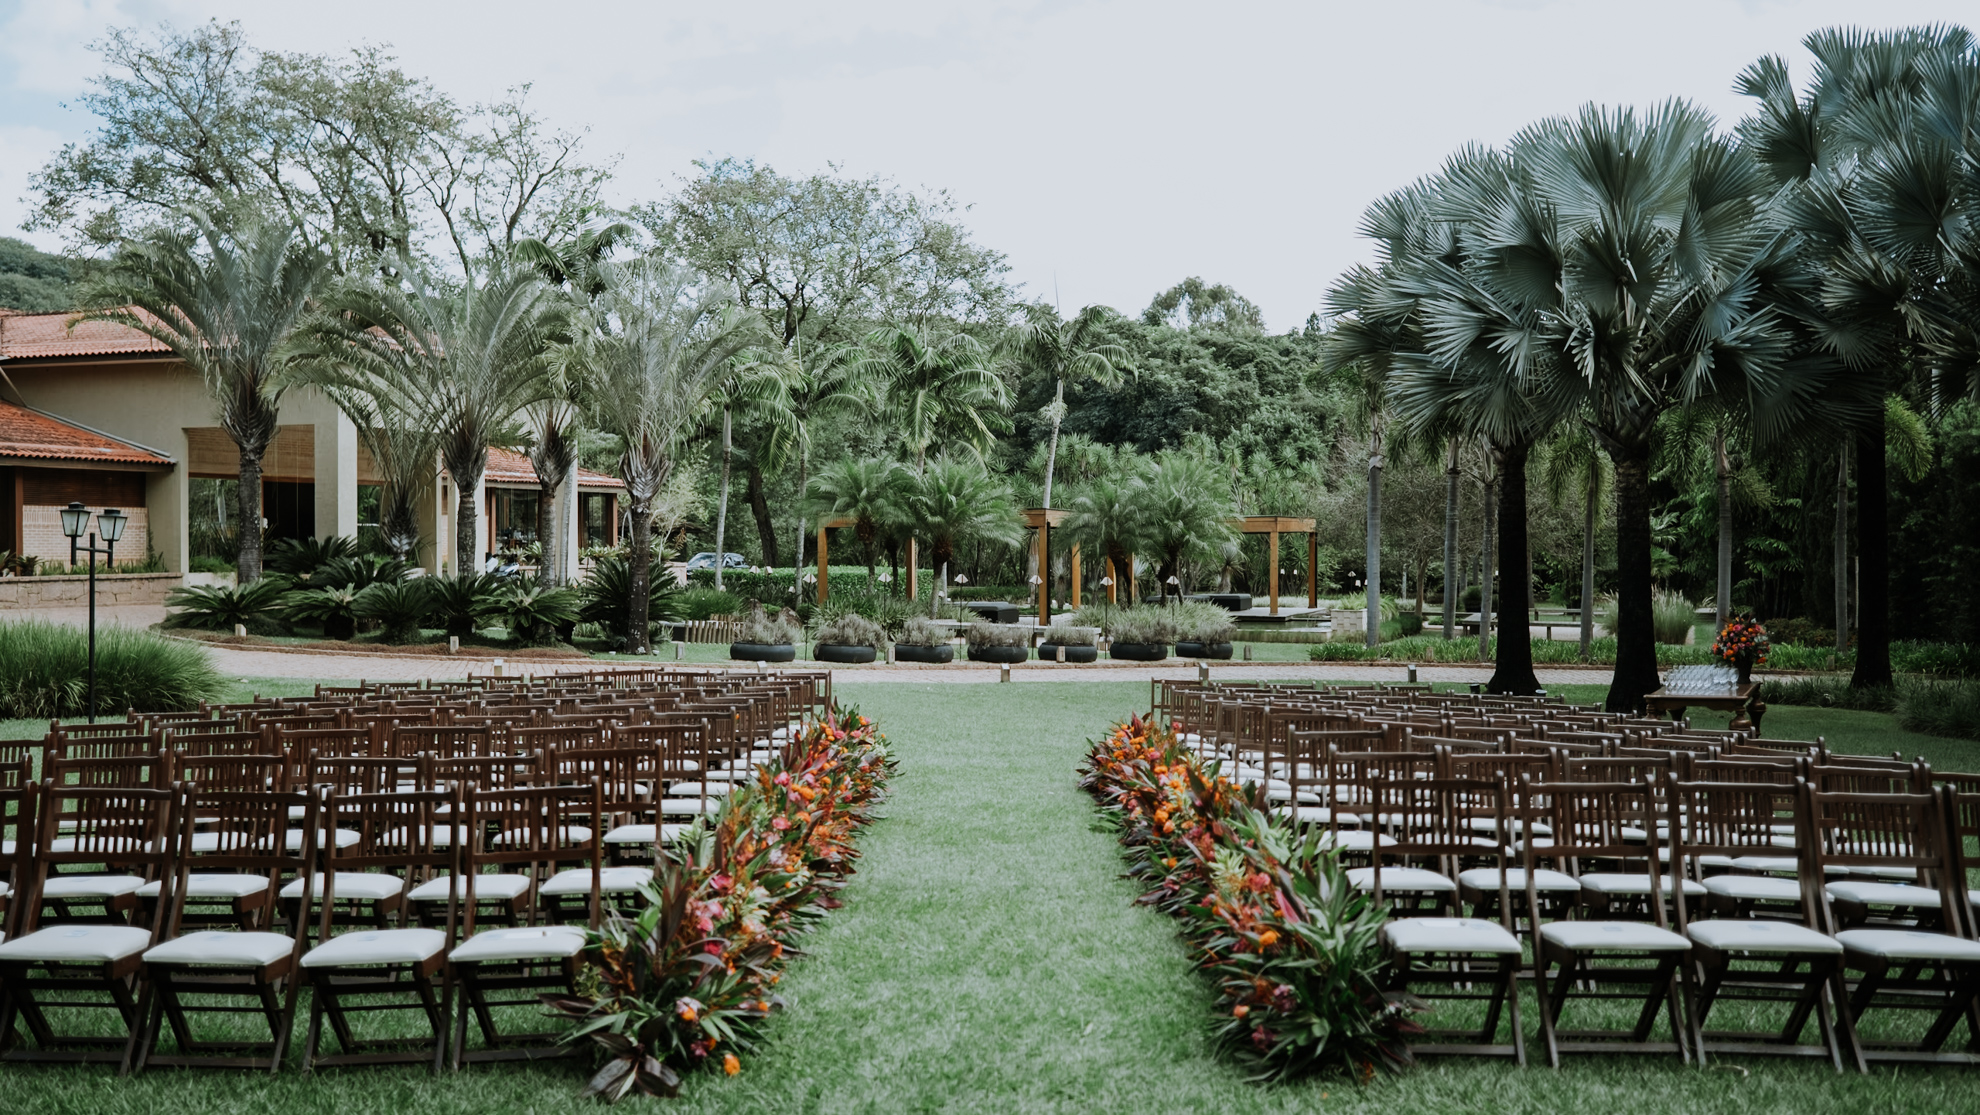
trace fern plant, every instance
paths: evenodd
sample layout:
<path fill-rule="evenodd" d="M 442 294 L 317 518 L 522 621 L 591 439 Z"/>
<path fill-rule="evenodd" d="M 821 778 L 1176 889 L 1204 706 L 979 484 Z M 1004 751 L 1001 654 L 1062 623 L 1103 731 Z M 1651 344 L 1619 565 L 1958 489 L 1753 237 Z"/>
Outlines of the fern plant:
<path fill-rule="evenodd" d="M 508 629 L 511 639 L 526 646 L 544 646 L 557 644 L 559 630 L 575 624 L 579 614 L 579 595 L 574 589 L 547 586 L 534 579 L 511 584 L 497 599 L 495 608 Z"/>
<path fill-rule="evenodd" d="M 363 590 L 348 585 L 290 592 L 283 600 L 283 616 L 291 623 L 307 623 L 321 626 L 326 638 L 348 640 L 355 636 L 357 619 L 355 605 Z"/>
<path fill-rule="evenodd" d="M 381 627 L 381 641 L 392 644 L 418 643 L 423 638 L 422 625 L 431 610 L 431 599 L 426 579 L 422 579 L 374 583 L 360 592 L 353 606 L 354 614 L 359 618 L 377 621 Z"/>
<path fill-rule="evenodd" d="M 503 579 L 493 574 L 482 573 L 463 576 L 431 578 L 427 581 L 430 606 L 428 618 L 450 636 L 466 638 L 470 636 L 488 620 L 500 614 L 502 597 L 507 585 Z"/>
<path fill-rule="evenodd" d="M 274 618 L 291 586 L 284 577 L 272 575 L 243 586 L 209 586 L 176 588 L 167 595 L 166 604 L 170 609 L 163 626 L 228 631 L 244 625 L 252 634 L 280 630 Z"/>

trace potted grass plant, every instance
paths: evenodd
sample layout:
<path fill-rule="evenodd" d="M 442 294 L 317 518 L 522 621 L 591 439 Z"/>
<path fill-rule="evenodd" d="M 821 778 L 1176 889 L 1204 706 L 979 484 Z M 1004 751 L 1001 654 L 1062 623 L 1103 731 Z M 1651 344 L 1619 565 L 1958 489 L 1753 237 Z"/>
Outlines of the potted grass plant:
<path fill-rule="evenodd" d="M 1233 650 L 1231 642 L 1236 626 L 1229 613 L 1219 605 L 1203 602 L 1186 602 L 1171 608 L 1176 634 L 1175 652 L 1178 657 L 1189 658 L 1227 660 L 1232 657 Z"/>
<path fill-rule="evenodd" d="M 1059 622 L 1048 628 L 1038 648 L 1038 659 L 1045 661 L 1085 664 L 1097 661 L 1098 654 L 1097 641 L 1099 632 L 1098 628 L 1077 626 L 1071 623 Z"/>
<path fill-rule="evenodd" d="M 1112 659 L 1135 661 L 1161 661 L 1169 656 L 1168 645 L 1173 637 L 1173 625 L 1166 609 L 1154 605 L 1120 610 L 1113 615 L 1107 634 L 1110 641 L 1109 654 Z"/>
<path fill-rule="evenodd" d="M 730 645 L 731 660 L 785 663 L 795 660 L 795 644 L 802 630 L 795 614 L 786 609 L 774 615 L 767 615 L 759 603 L 742 622 L 739 638 Z"/>
<path fill-rule="evenodd" d="M 946 664 L 954 660 L 950 629 L 939 626 L 924 618 L 916 616 L 906 620 L 893 642 L 896 661 L 927 664 Z"/>
<path fill-rule="evenodd" d="M 995 663 L 1016 663 L 1028 660 L 1030 656 L 1028 628 L 979 622 L 971 625 L 965 633 L 968 660 Z"/>
<path fill-rule="evenodd" d="M 888 648 L 888 639 L 885 629 L 876 621 L 849 611 L 820 625 L 813 636 L 813 655 L 818 661 L 845 664 L 860 664 L 871 663 Z"/>

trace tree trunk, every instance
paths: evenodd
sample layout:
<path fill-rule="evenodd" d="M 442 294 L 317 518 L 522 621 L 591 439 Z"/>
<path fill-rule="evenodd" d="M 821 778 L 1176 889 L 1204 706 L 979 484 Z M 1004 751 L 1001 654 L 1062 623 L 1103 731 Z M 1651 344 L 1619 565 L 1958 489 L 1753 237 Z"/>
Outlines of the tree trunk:
<path fill-rule="evenodd" d="M 1834 582 L 1835 648 L 1839 654 L 1848 649 L 1849 615 L 1848 541 L 1849 529 L 1848 494 L 1849 484 L 1849 458 L 1848 443 L 1844 442 L 1839 448 L 1835 506 L 1834 551 Z"/>
<path fill-rule="evenodd" d="M 1052 419 L 1050 440 L 1043 487 L 1042 506 L 1048 510 L 1052 508 L 1052 494 L 1056 456 L 1056 451 L 1064 409 L 1063 397 L 1064 381 L 1061 377 L 1057 382 L 1056 392 L 1051 414 Z"/>
<path fill-rule="evenodd" d="M 1611 451 L 1616 470 L 1618 586 L 1618 620 L 1616 665 L 1605 706 L 1609 711 L 1643 712 L 1645 696 L 1660 686 L 1651 610 L 1652 579 L 1649 476 L 1650 456 L 1648 443 Z"/>
<path fill-rule="evenodd" d="M 714 576 L 714 586 L 719 592 L 724 586 L 726 522 L 729 498 L 732 457 L 732 413 L 726 406 L 723 412 L 722 462 L 715 541 L 716 558 Z"/>
<path fill-rule="evenodd" d="M 1380 604 L 1381 484 L 1383 464 L 1383 445 L 1381 424 L 1378 419 L 1374 426 L 1368 468 L 1368 495 L 1366 541 L 1366 594 L 1365 645 L 1371 649 L 1380 644 L 1381 609 Z"/>
<path fill-rule="evenodd" d="M 1458 520 L 1459 496 L 1458 440 L 1452 437 L 1447 451 L 1445 536 L 1444 541 L 1444 591 L 1442 633 L 1445 640 L 1452 640 L 1455 636 L 1456 609 L 1463 590 L 1458 557 Z"/>
<path fill-rule="evenodd" d="M 1415 614 L 1420 618 L 1424 615 L 1426 603 L 1425 583 L 1427 574 L 1427 558 L 1419 552 L 1415 562 L 1416 588 L 1414 599 Z M 1312 575 L 1310 569 L 1308 573 L 1309 581 Z"/>
<path fill-rule="evenodd" d="M 1592 483 L 1588 483 L 1584 490 L 1584 536 L 1582 548 L 1582 577 L 1580 599 L 1580 658 L 1586 663 L 1592 656 L 1595 591 L 1595 537 L 1598 509 L 1597 491 Z"/>
<path fill-rule="evenodd" d="M 1494 459 L 1492 470 L 1484 484 L 1483 517 L 1483 538 L 1480 557 L 1481 567 L 1480 634 L 1479 638 L 1478 661 L 1491 661 L 1490 647 L 1494 629 L 1493 617 L 1494 607 L 1493 582 L 1496 556 L 1494 551 L 1497 484 L 1500 479 L 1498 472 L 1501 463 Z"/>
<path fill-rule="evenodd" d="M 263 573 L 262 478 L 262 458 L 265 448 L 242 445 L 239 449 L 238 487 L 237 496 L 239 515 L 239 550 L 237 562 L 237 580 L 242 586 L 259 580 Z"/>
<path fill-rule="evenodd" d="M 1726 447 L 1726 435 L 1723 428 L 1715 433 L 1714 450 L 1718 512 L 1717 595 L 1716 619 L 1717 627 L 1722 631 L 1732 618 L 1733 521 L 1730 485 L 1731 469 Z"/>
<path fill-rule="evenodd" d="M 647 652 L 649 642 L 651 569 L 652 561 L 650 539 L 651 535 L 652 513 L 650 506 L 630 510 L 629 597 L 627 619 L 628 651 L 641 655 Z"/>
<path fill-rule="evenodd" d="M 477 494 L 486 463 L 486 452 L 484 448 L 475 461 L 463 464 L 459 470 L 449 467 L 455 483 L 457 499 L 456 526 L 456 575 L 467 575 L 480 572 L 476 565 L 475 557 L 479 535 L 479 508 Z"/>
<path fill-rule="evenodd" d="M 1508 577 L 1499 605 L 1500 615 L 1512 618 L 1510 626 L 1502 621 L 1496 648 L 1496 669 L 1486 688 L 1493 693 L 1532 695 L 1540 688 L 1534 671 L 1530 631 L 1526 621 L 1531 605 L 1530 578 L 1519 576 Z M 1526 466 L 1530 448 L 1523 443 L 1504 447 L 1500 452 L 1499 528 L 1500 564 L 1506 567 L 1529 553 Z"/>
<path fill-rule="evenodd" d="M 808 455 L 800 451 L 798 486 L 798 513 L 796 519 L 796 546 L 794 552 L 794 607 L 802 603 L 804 595 L 805 533 L 805 519 L 802 512 L 805 488 L 808 478 Z"/>
<path fill-rule="evenodd" d="M 1855 671 L 1850 684 L 1853 689 L 1890 687 L 1894 682 L 1890 653 L 1889 512 L 1885 410 L 1879 405 L 1856 440 L 1858 529 L 1857 642 Z"/>
<path fill-rule="evenodd" d="M 556 528 L 555 502 L 563 478 L 559 474 L 555 480 L 546 481 L 539 473 L 539 499 L 536 518 L 537 539 L 541 552 L 538 575 L 540 581 L 546 585 L 560 585 L 559 560 L 562 550 L 562 539 Z"/>
<path fill-rule="evenodd" d="M 764 489 L 761 467 L 752 460 L 746 472 L 746 499 L 750 506 L 758 532 L 765 567 L 774 568 L 778 563 L 778 544 Z"/>

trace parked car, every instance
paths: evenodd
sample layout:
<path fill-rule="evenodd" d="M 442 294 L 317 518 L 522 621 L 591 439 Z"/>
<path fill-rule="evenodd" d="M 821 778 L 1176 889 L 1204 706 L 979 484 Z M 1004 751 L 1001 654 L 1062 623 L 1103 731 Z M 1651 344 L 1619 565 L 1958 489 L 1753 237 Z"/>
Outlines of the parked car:
<path fill-rule="evenodd" d="M 717 555 L 713 552 L 703 552 L 695 555 L 686 562 L 685 569 L 690 572 L 698 570 L 711 570 L 715 568 Z M 725 569 L 747 569 L 750 563 L 743 555 L 736 553 L 727 553 L 723 564 Z"/>

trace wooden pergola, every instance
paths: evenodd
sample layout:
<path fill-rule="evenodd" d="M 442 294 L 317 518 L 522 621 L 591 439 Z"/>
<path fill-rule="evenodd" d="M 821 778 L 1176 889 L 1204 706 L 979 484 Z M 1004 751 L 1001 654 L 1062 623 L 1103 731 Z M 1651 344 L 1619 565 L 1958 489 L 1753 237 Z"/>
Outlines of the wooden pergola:
<path fill-rule="evenodd" d="M 1279 536 L 1283 533 L 1306 533 L 1309 543 L 1307 573 L 1309 609 L 1318 607 L 1317 582 L 1314 572 L 1317 561 L 1317 537 L 1315 519 L 1280 516 L 1247 516 L 1230 520 L 1231 526 L 1244 534 L 1264 534 L 1268 536 L 1268 584 L 1269 614 L 1276 616 L 1279 612 Z"/>
<path fill-rule="evenodd" d="M 1038 575 L 1036 590 L 1039 622 L 1042 627 L 1050 624 L 1050 534 L 1052 529 L 1062 524 L 1069 515 L 1069 511 L 1064 509 L 1031 508 L 1020 513 L 1025 526 L 1036 531 L 1036 551 Z M 1075 543 L 1070 553 L 1071 594 L 1070 605 L 1077 610 L 1081 603 L 1081 556 L 1079 547 Z"/>

